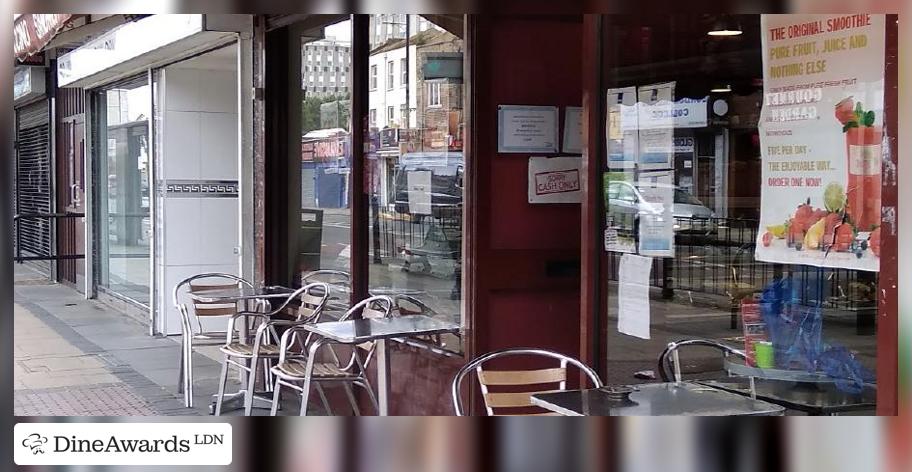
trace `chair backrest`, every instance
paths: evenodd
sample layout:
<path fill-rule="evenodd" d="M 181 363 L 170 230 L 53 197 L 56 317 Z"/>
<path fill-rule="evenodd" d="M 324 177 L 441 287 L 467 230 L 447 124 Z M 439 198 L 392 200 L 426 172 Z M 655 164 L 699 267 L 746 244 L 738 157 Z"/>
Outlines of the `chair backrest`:
<path fill-rule="evenodd" d="M 330 297 L 331 289 L 327 283 L 319 282 L 314 282 L 301 287 L 290 293 L 287 299 L 277 308 L 275 308 L 269 315 L 274 315 L 282 313 L 293 301 L 297 301 L 299 305 L 297 309 L 295 320 L 307 322 L 317 322 L 325 307 Z"/>
<path fill-rule="evenodd" d="M 318 270 L 307 272 L 301 274 L 301 285 L 307 285 L 316 282 L 321 282 L 329 284 L 331 286 L 336 286 L 339 292 L 338 288 L 343 287 L 350 290 L 351 275 L 347 272 L 337 270 L 321 269 Z"/>
<path fill-rule="evenodd" d="M 743 351 L 735 349 L 731 347 L 716 341 L 705 339 L 688 339 L 669 343 L 659 357 L 658 362 L 658 367 L 659 373 L 663 381 L 668 382 L 672 380 L 679 382 L 682 380 L 681 363 L 678 355 L 680 348 L 685 347 L 699 346 L 711 348 L 719 350 L 723 356 L 733 355 L 745 360 L 747 359 L 746 355 Z"/>
<path fill-rule="evenodd" d="M 237 304 L 208 303 L 192 301 L 192 310 L 188 309 L 187 305 L 181 302 L 180 297 L 181 291 L 184 287 L 188 287 L 187 293 L 199 293 L 209 291 L 236 288 L 240 286 L 253 287 L 251 283 L 240 277 L 231 274 L 221 273 L 202 273 L 187 278 L 177 283 L 172 292 L 172 302 L 186 324 L 185 329 L 192 331 L 190 320 L 195 321 L 198 332 L 203 331 L 199 317 L 214 316 L 224 316 L 237 314 Z"/>
<path fill-rule="evenodd" d="M 300 296 L 300 305 L 297 311 L 296 321 L 318 322 L 321 315 L 329 299 L 331 291 L 328 283 L 318 282 L 313 282 L 302 287 L 303 291 Z"/>
<path fill-rule="evenodd" d="M 421 314 L 431 316 L 438 314 L 425 303 L 417 298 L 409 295 L 401 294 L 397 294 L 392 297 L 394 302 L 394 310 L 401 316 Z"/>
<path fill-rule="evenodd" d="M 584 373 L 595 388 L 600 388 L 604 385 L 596 372 L 578 360 L 556 352 L 534 348 L 511 348 L 487 353 L 466 364 L 457 373 L 452 384 L 452 398 L 456 416 L 465 416 L 460 393 L 461 383 L 470 371 L 475 371 L 480 385 L 488 415 L 495 415 L 495 409 L 532 408 L 531 395 L 548 391 L 566 390 L 567 366 L 572 365 Z M 482 366 L 495 359 L 516 356 L 529 356 L 557 360 L 558 367 L 531 370 L 515 370 L 503 371 L 485 370 Z M 511 392 L 489 392 L 491 386 L 508 386 Z M 558 388 L 543 390 L 539 387 L 550 384 Z M 531 387 L 531 391 L 523 387 Z"/>

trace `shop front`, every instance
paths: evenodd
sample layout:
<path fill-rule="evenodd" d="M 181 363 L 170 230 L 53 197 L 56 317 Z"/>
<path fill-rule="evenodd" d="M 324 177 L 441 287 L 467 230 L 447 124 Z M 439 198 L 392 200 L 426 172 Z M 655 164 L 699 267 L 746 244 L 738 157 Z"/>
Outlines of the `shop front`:
<path fill-rule="evenodd" d="M 675 377 L 722 383 L 736 377 L 786 382 L 855 399 L 848 411 L 896 413 L 897 376 L 896 17 L 880 15 L 486 15 L 425 15 L 389 25 L 385 41 L 372 34 L 371 15 L 154 15 L 131 20 L 57 59 L 57 84 L 85 95 L 85 116 L 73 122 L 73 137 L 85 128 L 85 163 L 74 157 L 72 174 L 85 180 L 71 204 L 86 213 L 85 266 L 77 271 L 87 293 L 147 318 L 153 336 L 181 333 L 170 296 L 178 281 L 198 273 L 228 272 L 262 285 L 301 286 L 303 275 L 319 269 L 348 273 L 352 304 L 372 294 L 391 295 L 402 312 L 427 314 L 462 326 L 459 333 L 393 343 L 391 414 L 451 414 L 450 385 L 457 369 L 484 353 L 515 346 L 547 349 L 580 359 L 611 385 L 638 385 Z M 484 397 L 475 388 L 465 391 L 473 411 L 483 412 Z"/>
<path fill-rule="evenodd" d="M 455 371 L 469 360 L 496 349 L 523 346 L 550 349 L 584 360 L 609 384 L 630 385 L 656 381 L 674 373 L 657 366 L 668 343 L 700 339 L 748 353 L 739 366 L 712 349 L 680 349 L 682 376 L 724 381 L 730 373 L 767 371 L 802 384 L 808 377 L 840 394 L 861 396 L 855 410 L 890 414 L 896 411 L 896 163 L 890 151 L 896 147 L 896 18 L 891 16 L 639 15 L 521 16 L 493 15 L 422 15 L 435 32 L 403 31 L 396 45 L 372 45 L 365 16 L 268 17 L 265 21 L 264 228 L 256 240 L 262 241 L 264 282 L 292 286 L 309 269 L 333 269 L 350 273 L 353 301 L 378 292 L 416 299 L 430 314 L 461 323 L 462 333 L 430 344 L 395 345 L 393 358 L 393 414 L 451 414 L 447 393 Z M 328 187 L 314 175 L 327 170 L 313 139 L 316 107 L 307 108 L 311 71 L 332 71 L 339 64 L 347 72 L 344 96 L 327 99 L 347 106 L 351 122 L 335 122 L 349 141 L 346 200 L 322 196 Z M 418 42 L 413 61 L 371 63 L 371 51 L 410 46 L 404 39 Z M 346 58 L 331 63 L 308 52 L 307 43 L 341 46 Z M 375 102 L 371 92 L 401 88 L 416 95 L 399 104 Z M 379 116 L 395 117 L 400 110 L 418 125 L 376 130 Z M 447 44 L 447 54 L 421 48 L 429 36 Z M 299 220 L 319 211 L 319 231 Z M 306 268 L 291 255 L 310 253 Z M 474 392 L 474 409 L 483 398 Z"/>
<path fill-rule="evenodd" d="M 33 65 L 20 65 L 15 68 L 13 88 L 16 143 L 16 186 L 13 190 L 16 220 L 14 226 L 15 253 L 20 262 L 28 260 L 32 267 L 50 277 L 56 268 L 50 260 L 55 251 L 52 247 L 54 221 L 46 216 L 55 210 L 52 190 L 54 177 L 53 156 L 51 146 L 53 139 L 51 123 L 52 107 L 47 91 L 47 80 L 48 70 L 44 65 L 43 54 L 38 60 L 32 59 Z"/>
<path fill-rule="evenodd" d="M 247 238 L 242 229 L 244 197 L 252 199 L 249 189 L 242 188 L 243 176 L 249 175 L 241 149 L 249 143 L 250 127 L 242 128 L 242 119 L 250 107 L 241 107 L 241 58 L 250 56 L 250 17 L 243 15 L 153 15 L 117 26 L 57 59 L 58 86 L 86 93 L 86 154 L 80 174 L 84 176 L 86 225 L 86 295 L 98 297 L 149 323 L 150 335 L 180 334 L 180 321 L 171 301 L 171 290 L 180 279 L 202 272 L 224 272 L 241 275 L 244 268 L 244 249 Z"/>

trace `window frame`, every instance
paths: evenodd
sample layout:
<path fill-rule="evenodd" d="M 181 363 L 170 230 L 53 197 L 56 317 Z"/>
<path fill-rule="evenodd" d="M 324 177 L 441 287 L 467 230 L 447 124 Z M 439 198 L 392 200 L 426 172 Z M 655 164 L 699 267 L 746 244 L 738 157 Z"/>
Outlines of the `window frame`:
<path fill-rule="evenodd" d="M 369 91 L 373 91 L 377 90 L 378 84 L 377 85 L 378 79 L 377 75 L 378 73 L 378 69 L 377 64 L 372 64 L 374 65 L 370 65 L 369 74 Z"/>
<path fill-rule="evenodd" d="M 442 108 L 442 82 L 438 81 L 427 81 L 427 108 Z M 436 101 L 431 98 L 436 97 Z M 436 88 L 436 93 L 433 92 Z"/>
<path fill-rule="evenodd" d="M 400 58 L 400 87 L 406 87 L 408 84 L 408 58 Z"/>
<path fill-rule="evenodd" d="M 387 60 L 386 86 L 386 90 L 393 90 L 395 86 L 395 60 Z"/>

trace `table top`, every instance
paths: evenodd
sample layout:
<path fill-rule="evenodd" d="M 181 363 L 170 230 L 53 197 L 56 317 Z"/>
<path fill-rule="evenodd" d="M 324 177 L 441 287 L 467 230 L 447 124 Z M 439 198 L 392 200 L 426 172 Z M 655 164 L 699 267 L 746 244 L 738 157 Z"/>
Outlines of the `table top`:
<path fill-rule="evenodd" d="M 231 288 L 193 292 L 189 294 L 191 299 L 203 303 L 234 303 L 245 300 L 259 299 L 286 298 L 295 290 L 286 287 L 276 286 L 261 287 L 260 289 L 246 286 L 240 286 Z"/>
<path fill-rule="evenodd" d="M 427 293 L 421 290 L 412 289 L 381 286 L 373 287 L 368 289 L 370 295 L 375 296 L 382 295 L 393 296 L 400 295 L 417 296 Z"/>
<path fill-rule="evenodd" d="M 568 416 L 775 416 L 784 414 L 784 407 L 759 400 L 754 400 L 738 394 L 689 382 L 683 382 L 677 386 L 674 382 L 631 385 L 634 390 L 626 401 L 610 395 L 603 389 L 581 390 L 540 394 L 535 394 L 531 398 L 533 404 L 551 411 Z"/>
<path fill-rule="evenodd" d="M 458 332 L 461 327 L 457 324 L 444 321 L 424 315 L 409 315 L 397 317 L 377 319 L 364 319 L 317 323 L 303 326 L 303 328 L 314 333 L 337 342 L 347 344 L 357 344 L 378 339 L 427 335 Z"/>
<path fill-rule="evenodd" d="M 755 388 L 757 398 L 789 408 L 813 414 L 826 415 L 844 412 L 867 410 L 873 410 L 876 406 L 876 388 L 867 386 L 861 392 L 856 394 L 840 391 L 834 383 L 802 383 L 777 380 L 755 379 Z M 695 381 L 701 384 L 748 396 L 751 392 L 749 379 L 736 377 L 717 380 Z"/>

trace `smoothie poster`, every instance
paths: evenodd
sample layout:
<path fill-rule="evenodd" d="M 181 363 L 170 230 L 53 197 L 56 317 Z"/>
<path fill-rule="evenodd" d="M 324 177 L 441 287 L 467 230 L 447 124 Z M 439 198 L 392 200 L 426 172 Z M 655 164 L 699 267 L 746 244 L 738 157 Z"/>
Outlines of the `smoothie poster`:
<path fill-rule="evenodd" d="M 761 215 L 755 257 L 762 261 L 875 271 L 879 270 L 881 165 L 885 139 L 883 127 L 885 20 L 884 15 L 859 14 L 855 15 L 763 15 L 761 20 L 763 56 L 764 93 L 759 129 L 762 161 Z"/>

